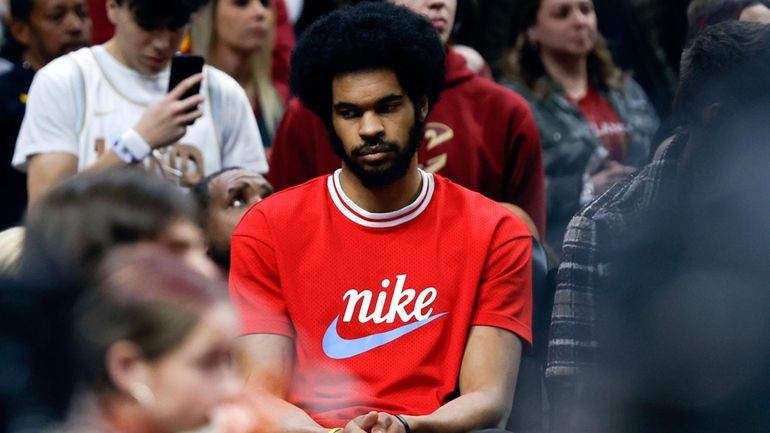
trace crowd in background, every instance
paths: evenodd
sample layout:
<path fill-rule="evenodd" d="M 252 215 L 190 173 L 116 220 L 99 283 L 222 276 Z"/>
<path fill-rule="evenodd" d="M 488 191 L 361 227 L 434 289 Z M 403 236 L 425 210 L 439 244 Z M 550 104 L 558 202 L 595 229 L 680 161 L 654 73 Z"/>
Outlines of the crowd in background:
<path fill-rule="evenodd" d="M 770 202 L 768 198 L 770 70 L 770 2 L 756 0 L 396 0 L 430 19 L 447 51 L 441 95 L 426 120 L 418 155 L 420 167 L 503 204 L 521 219 L 546 256 L 541 280 L 533 285 L 535 340 L 523 366 L 508 429 L 519 432 L 770 431 L 770 343 L 767 261 L 770 257 Z M 57 422 L 64 431 L 261 431 L 248 416 L 253 399 L 241 386 L 249 361 L 237 344 L 238 327 L 226 283 L 231 264 L 230 240 L 241 218 L 255 203 L 341 167 L 340 142 L 327 132 L 331 121 L 316 114 L 332 108 L 302 105 L 292 92 L 312 83 L 314 71 L 290 55 L 296 44 L 321 16 L 364 0 L 0 0 L 3 21 L 0 54 L 0 261 L 0 391 L 2 432 L 39 431 Z M 177 52 L 203 56 L 205 68 L 168 90 L 170 59 Z"/>

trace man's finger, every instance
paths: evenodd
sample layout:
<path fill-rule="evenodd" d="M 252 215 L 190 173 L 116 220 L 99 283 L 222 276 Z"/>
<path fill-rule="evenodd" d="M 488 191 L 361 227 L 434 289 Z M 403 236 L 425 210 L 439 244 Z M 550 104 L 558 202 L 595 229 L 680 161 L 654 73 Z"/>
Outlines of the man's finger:
<path fill-rule="evenodd" d="M 197 119 L 203 116 L 203 110 L 196 110 L 189 113 L 185 113 L 185 114 L 177 118 L 177 123 L 180 125 L 188 125 L 192 123 Z"/>
<path fill-rule="evenodd" d="M 203 73 L 197 73 L 185 79 L 178 84 L 168 95 L 172 99 L 179 100 L 186 91 L 192 88 L 196 84 L 201 82 L 203 78 Z"/>

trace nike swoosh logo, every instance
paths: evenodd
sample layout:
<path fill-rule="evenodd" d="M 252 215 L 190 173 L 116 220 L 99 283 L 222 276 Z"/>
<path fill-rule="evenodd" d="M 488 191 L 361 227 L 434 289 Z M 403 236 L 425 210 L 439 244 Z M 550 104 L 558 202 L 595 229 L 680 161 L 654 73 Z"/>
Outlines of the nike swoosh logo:
<path fill-rule="evenodd" d="M 424 326 L 437 319 L 449 313 L 445 312 L 433 316 L 423 320 L 407 324 L 392 330 L 364 337 L 353 339 L 344 339 L 337 333 L 338 315 L 327 329 L 324 335 L 322 343 L 323 350 L 326 355 L 333 359 L 347 359 L 361 354 L 389 343 Z"/>

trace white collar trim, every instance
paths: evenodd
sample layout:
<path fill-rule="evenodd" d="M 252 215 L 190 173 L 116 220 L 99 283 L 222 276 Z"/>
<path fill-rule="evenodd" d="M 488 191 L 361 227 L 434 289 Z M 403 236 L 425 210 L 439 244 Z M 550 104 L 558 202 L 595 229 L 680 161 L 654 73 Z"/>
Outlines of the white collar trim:
<path fill-rule="evenodd" d="M 420 192 L 416 199 L 405 207 L 395 211 L 384 213 L 374 213 L 367 211 L 356 204 L 343 191 L 340 181 L 341 169 L 337 169 L 334 173 L 327 178 L 327 187 L 332 200 L 340 212 L 348 219 L 362 226 L 373 228 L 383 228 L 394 227 L 412 220 L 419 216 L 430 204 L 435 188 L 435 181 L 433 175 L 419 170 L 422 180 L 422 184 Z"/>

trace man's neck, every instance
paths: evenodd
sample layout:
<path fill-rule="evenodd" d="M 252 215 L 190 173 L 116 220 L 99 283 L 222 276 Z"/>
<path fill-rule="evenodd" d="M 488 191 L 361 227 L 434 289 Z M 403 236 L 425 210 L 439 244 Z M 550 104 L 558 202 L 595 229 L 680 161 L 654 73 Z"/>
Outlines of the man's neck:
<path fill-rule="evenodd" d="M 357 205 L 368 212 L 377 213 L 383 213 L 395 211 L 403 208 L 414 201 L 419 194 L 422 187 L 422 177 L 417 167 L 417 162 L 415 158 L 406 175 L 392 184 L 381 188 L 369 188 L 364 186 L 355 175 L 343 164 L 340 180 L 341 186 L 345 194 Z"/>

